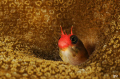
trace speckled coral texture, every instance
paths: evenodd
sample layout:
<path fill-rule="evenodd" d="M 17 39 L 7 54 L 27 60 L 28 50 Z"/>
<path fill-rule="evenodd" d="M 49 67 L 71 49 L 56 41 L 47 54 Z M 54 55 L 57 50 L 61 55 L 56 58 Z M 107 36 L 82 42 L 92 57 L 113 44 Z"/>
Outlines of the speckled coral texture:
<path fill-rule="evenodd" d="M 80 79 L 108 79 L 112 78 L 119 79 L 120 77 L 120 21 L 120 0 L 0 0 L 0 79 Z M 66 30 L 66 33 L 70 33 L 70 29 L 73 24 L 73 33 L 77 35 L 81 39 L 85 45 L 89 43 L 92 46 L 94 46 L 94 51 L 87 61 L 82 64 L 78 66 L 73 66 L 67 63 L 64 63 L 60 58 L 58 54 L 58 50 L 57 43 L 59 39 L 60 35 L 60 25 L 62 25 L 63 29 Z"/>

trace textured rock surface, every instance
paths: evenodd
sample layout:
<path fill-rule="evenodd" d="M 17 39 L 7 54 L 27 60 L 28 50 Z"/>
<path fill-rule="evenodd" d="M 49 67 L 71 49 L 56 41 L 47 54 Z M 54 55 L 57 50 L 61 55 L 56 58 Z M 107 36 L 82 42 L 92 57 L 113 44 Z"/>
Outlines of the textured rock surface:
<path fill-rule="evenodd" d="M 17 78 L 25 79 L 29 78 L 34 79 L 40 78 L 43 79 L 52 78 L 50 79 L 63 78 L 83 78 L 103 79 L 116 78 L 116 79 L 120 77 L 120 21 L 120 0 L 114 0 L 110 1 L 106 0 L 102 1 L 102 0 L 65 0 L 1 0 L 0 3 L 0 73 L 0 78 L 4 79 Z M 95 48 L 93 53 L 87 61 L 79 66 L 73 66 L 58 60 L 61 60 L 58 54 L 57 42 L 59 38 L 60 34 L 60 29 L 59 25 L 62 25 L 65 30 L 70 34 L 70 29 L 72 24 L 74 26 L 73 31 L 83 42 L 90 51 L 89 45 Z"/>

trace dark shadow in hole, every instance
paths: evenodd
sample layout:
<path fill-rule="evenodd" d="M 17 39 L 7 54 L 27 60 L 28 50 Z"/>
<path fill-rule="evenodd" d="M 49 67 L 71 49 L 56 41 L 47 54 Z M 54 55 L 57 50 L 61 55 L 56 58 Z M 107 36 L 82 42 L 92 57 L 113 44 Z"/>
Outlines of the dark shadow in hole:
<path fill-rule="evenodd" d="M 89 56 L 93 53 L 96 47 L 96 44 L 91 44 L 93 45 L 89 44 L 86 46 L 86 48 L 88 52 Z"/>
<path fill-rule="evenodd" d="M 41 50 L 37 48 L 33 48 L 31 49 L 33 53 L 35 56 L 36 57 L 47 60 L 60 61 L 61 61 L 61 59 L 59 55 L 60 54 L 55 54 L 53 53 L 55 52 L 51 53 L 45 51 L 41 51 Z"/>

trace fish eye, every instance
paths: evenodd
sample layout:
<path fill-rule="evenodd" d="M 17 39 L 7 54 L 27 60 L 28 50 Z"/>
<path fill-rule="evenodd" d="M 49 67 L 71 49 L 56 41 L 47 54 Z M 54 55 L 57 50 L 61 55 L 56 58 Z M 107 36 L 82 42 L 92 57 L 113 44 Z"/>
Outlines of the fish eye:
<path fill-rule="evenodd" d="M 70 39 L 72 42 L 72 44 L 76 44 L 78 40 L 77 36 L 73 35 L 70 37 Z"/>

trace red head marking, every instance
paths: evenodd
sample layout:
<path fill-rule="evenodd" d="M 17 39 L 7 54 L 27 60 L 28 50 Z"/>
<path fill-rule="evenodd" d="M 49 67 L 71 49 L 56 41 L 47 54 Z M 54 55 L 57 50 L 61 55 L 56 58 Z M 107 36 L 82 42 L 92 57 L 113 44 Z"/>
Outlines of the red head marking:
<path fill-rule="evenodd" d="M 73 35 L 72 29 L 73 27 L 72 25 L 71 30 L 71 34 Z"/>
<path fill-rule="evenodd" d="M 67 35 L 66 32 L 64 35 L 64 33 L 61 26 L 60 25 L 61 29 L 61 37 L 58 42 L 59 49 L 60 48 L 65 48 L 71 45 L 71 43 L 70 36 L 73 35 L 72 29 L 73 27 L 72 25 L 71 30 L 71 34 Z"/>
<path fill-rule="evenodd" d="M 64 35 L 61 25 L 60 24 L 61 30 L 61 34 Z"/>

